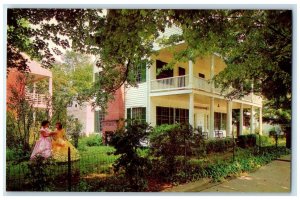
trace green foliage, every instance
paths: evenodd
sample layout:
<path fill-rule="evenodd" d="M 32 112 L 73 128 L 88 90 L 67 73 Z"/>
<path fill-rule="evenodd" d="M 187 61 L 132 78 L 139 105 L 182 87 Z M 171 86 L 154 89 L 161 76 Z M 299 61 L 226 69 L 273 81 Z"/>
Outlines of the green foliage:
<path fill-rule="evenodd" d="M 30 133 L 33 127 L 33 112 L 39 113 L 39 111 L 33 107 L 33 103 L 27 100 L 24 94 L 23 87 L 17 87 L 10 85 L 7 87 L 11 90 L 11 95 L 7 102 L 8 109 L 7 116 L 7 147 L 12 148 L 18 149 L 21 145 L 25 156 L 30 150 Z M 31 81 L 31 78 L 24 74 L 17 76 L 16 84 L 22 86 Z"/>
<path fill-rule="evenodd" d="M 53 111 L 52 122 L 55 123 L 58 121 L 65 125 L 67 124 L 67 106 L 74 100 L 78 100 L 82 99 L 82 96 L 86 96 L 86 92 L 92 87 L 93 79 L 93 64 L 89 56 L 71 51 L 67 51 L 64 57 L 64 64 L 56 64 L 51 70 L 53 74 L 53 92 L 52 101 Z"/>
<path fill-rule="evenodd" d="M 77 148 L 78 146 L 78 142 L 80 134 L 82 129 L 82 124 L 78 121 L 80 120 L 76 119 L 72 116 L 68 116 L 67 130 L 67 134 L 70 135 L 75 147 Z"/>
<path fill-rule="evenodd" d="M 176 124 L 174 125 L 163 125 L 156 128 L 151 135 L 150 140 L 150 152 L 154 157 L 154 164 L 153 171 L 158 174 L 158 175 L 167 179 L 172 178 L 174 174 L 176 174 L 186 160 L 185 160 L 187 155 L 191 155 L 193 150 L 191 147 L 193 135 L 193 130 L 191 126 L 185 125 Z M 179 159 L 181 155 L 184 159 Z"/>
<path fill-rule="evenodd" d="M 217 160 L 216 162 L 202 165 L 196 164 L 195 163 L 189 166 L 189 173 L 186 177 L 192 178 L 196 176 L 196 179 L 203 178 L 210 178 L 214 181 L 220 181 L 229 176 L 234 176 L 239 174 L 243 172 L 250 172 L 258 168 L 283 155 L 289 154 L 289 151 L 284 147 L 277 148 L 271 147 L 265 147 L 261 149 L 260 153 L 255 155 L 249 151 L 241 150 L 245 153 L 238 154 L 234 162 L 230 160 Z"/>
<path fill-rule="evenodd" d="M 27 176 L 30 181 L 31 186 L 33 191 L 51 191 L 54 186 L 54 178 L 53 173 L 50 167 L 51 166 L 53 167 L 56 163 L 52 160 L 50 159 L 46 159 L 42 157 L 38 156 L 28 164 L 28 168 L 29 170 Z"/>
<path fill-rule="evenodd" d="M 219 139 L 209 140 L 205 142 L 206 149 L 206 153 L 221 152 L 225 152 L 232 148 L 233 146 L 233 142 L 232 138 L 226 138 L 222 139 Z"/>
<path fill-rule="evenodd" d="M 88 135 L 90 136 L 86 137 L 85 142 L 87 146 L 99 146 L 103 145 L 102 138 L 99 134 L 94 134 L 96 135 Z"/>
<path fill-rule="evenodd" d="M 240 147 L 245 148 L 250 147 L 254 147 L 256 145 L 257 135 L 255 134 L 249 134 L 247 135 L 239 135 L 237 141 L 237 145 Z"/>
<path fill-rule="evenodd" d="M 126 129 L 121 129 L 116 131 L 113 135 L 110 144 L 115 147 L 116 151 L 115 150 L 114 155 L 120 155 L 120 156 L 113 165 L 115 172 L 122 172 L 124 169 L 124 173 L 127 179 L 130 183 L 130 185 L 133 191 L 140 191 L 144 190 L 147 186 L 147 179 L 146 179 L 148 171 L 149 171 L 150 163 L 149 159 L 147 157 L 143 157 L 139 155 L 138 149 L 142 147 L 141 142 L 146 140 L 149 134 L 149 131 L 151 131 L 151 128 L 146 122 L 133 121 L 127 125 Z"/>

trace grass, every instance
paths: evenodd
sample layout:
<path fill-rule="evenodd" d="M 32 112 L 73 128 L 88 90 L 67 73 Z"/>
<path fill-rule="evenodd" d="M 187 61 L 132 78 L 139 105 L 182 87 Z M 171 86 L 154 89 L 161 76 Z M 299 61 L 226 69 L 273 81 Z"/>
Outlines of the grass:
<path fill-rule="evenodd" d="M 115 148 L 108 146 L 99 146 L 97 142 L 95 146 L 88 146 L 87 144 L 92 138 L 81 138 L 79 141 L 79 146 L 80 160 L 72 163 L 72 172 L 78 172 L 80 177 L 95 177 L 99 180 L 103 177 L 107 177 L 113 174 L 112 167 L 113 164 L 119 156 L 113 155 Z M 223 167 L 225 169 L 220 170 L 215 174 L 211 174 L 214 176 L 219 177 L 218 173 L 225 177 L 225 171 L 232 171 L 231 168 L 238 168 L 234 165 L 228 167 L 221 165 L 223 162 L 228 163 L 232 163 L 232 152 L 229 151 L 224 152 L 207 154 L 206 156 L 189 158 L 187 162 L 193 166 L 197 166 L 203 169 L 208 169 L 208 173 L 210 173 L 210 168 L 215 165 L 219 167 Z M 28 164 L 28 160 L 20 162 L 17 161 L 16 153 L 8 149 L 7 152 L 7 177 L 9 177 L 8 181 L 8 185 L 12 184 L 14 188 L 21 188 L 18 190 L 23 190 L 21 184 L 28 179 L 25 175 L 29 173 Z M 61 181 L 66 181 L 67 165 L 64 163 L 50 166 L 51 175 L 63 177 Z M 241 159 L 253 157 L 253 149 L 243 149 L 237 148 L 235 153 L 236 159 Z M 149 150 L 148 148 L 137 149 L 139 154 L 144 157 L 148 156 Z M 264 145 L 275 145 L 274 141 L 271 138 L 264 141 Z M 278 146 L 284 146 L 286 140 L 282 139 L 279 139 Z M 247 162 L 244 166 L 249 167 Z M 245 163 L 247 161 L 241 160 Z"/>

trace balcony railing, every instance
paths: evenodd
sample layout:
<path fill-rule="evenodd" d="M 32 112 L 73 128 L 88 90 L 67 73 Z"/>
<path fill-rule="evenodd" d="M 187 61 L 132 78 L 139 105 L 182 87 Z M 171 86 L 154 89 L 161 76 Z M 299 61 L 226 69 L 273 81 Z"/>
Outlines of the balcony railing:
<path fill-rule="evenodd" d="M 226 95 L 232 90 L 228 89 L 227 91 L 222 91 L 221 88 L 213 87 L 212 88 L 212 83 L 211 83 L 207 80 L 194 76 L 193 79 L 193 84 L 189 86 L 189 78 L 188 74 L 183 76 L 177 76 L 168 78 L 158 79 L 153 80 L 152 79 L 150 89 L 151 87 L 151 92 L 167 91 L 185 89 L 194 89 L 201 90 L 207 92 L 211 92 L 215 94 L 222 95 Z M 260 97 L 256 95 L 250 95 L 252 94 L 245 96 L 242 99 L 242 100 L 255 103 L 261 103 L 261 97 Z"/>
<path fill-rule="evenodd" d="M 179 89 L 183 89 L 187 87 L 189 79 L 188 80 L 188 75 L 184 75 L 186 76 L 179 76 L 167 78 L 152 80 L 151 83 L 151 91 L 157 91 L 168 90 Z"/>
<path fill-rule="evenodd" d="M 47 95 L 43 94 L 34 93 L 26 92 L 25 97 L 27 101 L 33 104 L 33 106 L 40 107 L 46 107 L 47 105 Z"/>

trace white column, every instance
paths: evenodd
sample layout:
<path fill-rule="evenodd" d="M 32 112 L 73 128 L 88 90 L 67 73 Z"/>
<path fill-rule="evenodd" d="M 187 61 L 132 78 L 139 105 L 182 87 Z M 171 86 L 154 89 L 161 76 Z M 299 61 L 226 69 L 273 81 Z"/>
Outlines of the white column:
<path fill-rule="evenodd" d="M 253 134 L 254 132 L 254 106 L 251 105 L 250 118 L 250 134 Z"/>
<path fill-rule="evenodd" d="M 210 79 L 213 79 L 214 75 L 215 61 L 214 54 L 212 54 L 211 58 L 211 62 L 210 75 Z M 214 82 L 212 82 L 211 85 L 211 92 L 214 92 Z"/>
<path fill-rule="evenodd" d="M 49 93 L 51 97 L 52 95 L 52 77 L 49 77 Z"/>
<path fill-rule="evenodd" d="M 254 83 L 253 85 L 253 81 L 252 79 L 251 88 L 251 95 L 250 93 L 251 97 L 251 101 L 253 104 L 253 97 L 254 97 L 253 93 Z"/>
<path fill-rule="evenodd" d="M 151 111 L 150 107 L 151 105 L 150 90 L 151 89 L 150 86 L 151 88 L 150 82 L 151 84 L 150 68 L 147 67 L 146 70 L 146 75 L 147 91 L 147 98 L 146 96 L 147 100 L 146 115 L 146 122 L 149 123 L 150 123 L 151 115 Z"/>
<path fill-rule="evenodd" d="M 262 135 L 262 107 L 260 107 L 259 110 L 259 134 Z"/>
<path fill-rule="evenodd" d="M 212 138 L 214 137 L 214 97 L 211 97 L 210 100 L 210 112 L 209 119 L 210 117 L 209 124 L 209 137 Z"/>
<path fill-rule="evenodd" d="M 193 63 L 190 59 L 189 61 L 189 87 L 192 88 L 193 88 Z"/>
<path fill-rule="evenodd" d="M 33 82 L 33 97 L 35 100 L 36 88 L 36 82 Z"/>
<path fill-rule="evenodd" d="M 194 93 L 190 93 L 189 96 L 189 124 L 193 126 L 194 128 Z"/>
<path fill-rule="evenodd" d="M 241 104 L 240 111 L 239 127 L 239 131 L 240 135 L 243 135 L 243 117 L 244 119 L 243 112 L 243 104 Z"/>
<path fill-rule="evenodd" d="M 232 134 L 232 101 L 227 101 L 227 121 L 226 132 L 226 136 L 231 136 Z"/>

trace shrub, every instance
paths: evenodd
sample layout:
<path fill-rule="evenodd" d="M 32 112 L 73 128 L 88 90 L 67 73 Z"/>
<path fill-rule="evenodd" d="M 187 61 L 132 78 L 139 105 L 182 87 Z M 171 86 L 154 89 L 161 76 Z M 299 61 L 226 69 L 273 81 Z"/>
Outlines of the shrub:
<path fill-rule="evenodd" d="M 218 152 L 223 152 L 227 151 L 233 147 L 233 142 L 232 138 L 223 138 L 225 139 L 221 139 L 207 140 L 209 141 L 205 142 L 206 144 L 206 151 L 207 153 Z"/>
<path fill-rule="evenodd" d="M 30 184 L 33 191 L 48 191 L 54 188 L 54 182 L 55 178 L 52 171 L 51 170 L 50 166 L 54 166 L 56 164 L 53 160 L 49 159 L 46 159 L 40 156 L 37 156 L 36 158 L 28 163 L 28 168 L 29 170 L 27 174 L 28 180 L 30 180 Z"/>
<path fill-rule="evenodd" d="M 89 135 L 91 136 L 87 137 L 86 141 L 86 145 L 89 146 L 99 146 L 103 145 L 102 141 L 102 137 L 99 135 Z"/>
<path fill-rule="evenodd" d="M 162 176 L 166 179 L 171 179 L 176 173 L 182 169 L 183 163 L 186 161 L 178 159 L 183 156 L 185 160 L 187 156 L 192 155 L 193 150 L 192 147 L 192 143 L 194 135 L 193 134 L 193 130 L 191 126 L 185 125 L 176 124 L 174 125 L 163 125 L 155 128 L 153 132 L 150 137 L 150 152 L 154 157 L 154 168 L 153 166 L 154 171 L 158 176 Z"/>
<path fill-rule="evenodd" d="M 216 162 L 202 165 L 198 163 L 189 163 L 189 169 L 187 177 L 193 179 L 206 178 L 204 177 L 210 178 L 214 181 L 219 181 L 229 176 L 236 175 L 242 172 L 250 172 L 260 167 L 261 166 L 266 164 L 282 155 L 288 154 L 291 152 L 284 147 L 273 148 L 275 147 L 262 147 L 258 154 L 254 155 L 249 151 L 242 150 L 243 153 L 238 155 L 234 162 L 227 160 L 219 160 Z"/>
<path fill-rule="evenodd" d="M 147 186 L 147 180 L 146 178 L 148 174 L 150 166 L 150 162 L 147 157 L 143 157 L 139 155 L 138 149 L 142 147 L 141 142 L 146 140 L 151 130 L 151 128 L 148 124 L 144 122 L 134 121 L 129 121 L 132 123 L 128 123 L 126 129 L 120 129 L 115 132 L 112 136 L 111 140 L 110 145 L 114 146 L 116 150 L 113 155 L 120 155 L 113 165 L 115 172 L 122 172 L 124 169 L 125 176 L 129 182 L 132 190 L 135 191 L 143 191 Z"/>
<path fill-rule="evenodd" d="M 274 143 L 274 139 L 267 136 L 264 136 L 258 135 L 256 141 L 257 139 L 257 145 L 259 145 L 261 147 L 267 146 L 271 146 L 274 145 L 275 141 Z"/>
<path fill-rule="evenodd" d="M 19 145 L 15 148 L 6 148 L 6 160 L 9 161 L 13 161 L 20 162 L 24 160 L 28 160 L 30 156 L 30 153 L 32 152 L 24 151 L 24 150 L 22 145 Z"/>
<path fill-rule="evenodd" d="M 250 134 L 246 135 L 239 135 L 237 141 L 238 146 L 242 148 L 253 147 L 256 145 L 256 139 L 257 135 L 255 134 Z"/>

